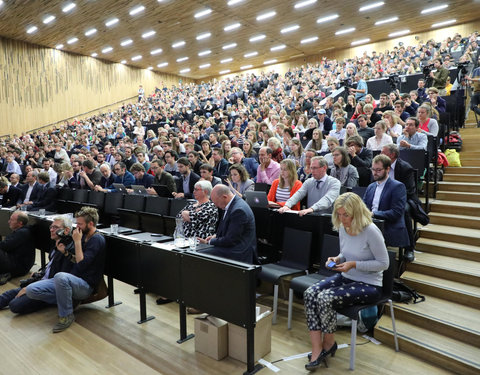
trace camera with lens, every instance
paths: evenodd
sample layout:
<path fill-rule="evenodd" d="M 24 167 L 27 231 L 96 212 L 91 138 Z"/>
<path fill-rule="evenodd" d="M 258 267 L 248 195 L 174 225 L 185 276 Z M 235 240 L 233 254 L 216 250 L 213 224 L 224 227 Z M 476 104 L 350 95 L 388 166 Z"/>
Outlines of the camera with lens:
<path fill-rule="evenodd" d="M 73 241 L 73 239 L 71 235 L 66 233 L 64 229 L 59 229 L 56 233 L 56 234 L 59 238 L 59 243 L 64 244 L 66 249 Z"/>
<path fill-rule="evenodd" d="M 24 279 L 20 280 L 20 287 L 23 288 L 34 282 L 41 280 L 44 277 L 45 273 L 45 269 L 41 269 L 36 272 L 32 273 L 31 277 L 27 279 Z"/>
<path fill-rule="evenodd" d="M 423 67 L 423 71 L 422 72 L 424 76 L 425 79 L 429 76 L 431 72 L 434 67 L 434 64 L 429 64 L 431 65 L 427 65 Z"/>
<path fill-rule="evenodd" d="M 398 74 L 391 74 L 387 79 L 387 83 L 389 84 L 392 89 L 393 90 L 397 89 L 400 83 L 400 78 Z"/>
<path fill-rule="evenodd" d="M 347 89 L 352 88 L 353 86 L 353 82 L 351 78 L 346 78 L 348 79 L 341 80 L 339 84 L 339 88 L 344 87 Z"/>

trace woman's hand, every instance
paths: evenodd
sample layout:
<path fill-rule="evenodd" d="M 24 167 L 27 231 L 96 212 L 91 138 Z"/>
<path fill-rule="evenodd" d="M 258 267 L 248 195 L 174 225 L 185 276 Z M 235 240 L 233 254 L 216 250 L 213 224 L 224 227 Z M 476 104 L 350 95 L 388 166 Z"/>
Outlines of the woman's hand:
<path fill-rule="evenodd" d="M 182 219 L 186 222 L 190 222 L 190 215 L 189 211 L 185 210 L 181 212 Z"/>
<path fill-rule="evenodd" d="M 348 261 L 337 265 L 334 269 L 335 271 L 342 272 L 348 272 L 350 269 L 355 268 L 356 268 L 356 262 L 354 261 Z"/>

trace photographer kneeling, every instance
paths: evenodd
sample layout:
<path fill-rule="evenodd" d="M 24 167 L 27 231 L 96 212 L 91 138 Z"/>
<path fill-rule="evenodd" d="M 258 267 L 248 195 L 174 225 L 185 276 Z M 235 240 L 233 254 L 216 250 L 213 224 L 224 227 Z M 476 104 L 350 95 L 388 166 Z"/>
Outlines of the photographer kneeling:
<path fill-rule="evenodd" d="M 44 280 L 28 285 L 26 291 L 28 297 L 34 299 L 43 301 L 49 304 L 57 304 L 58 308 L 59 320 L 57 324 L 53 327 L 53 333 L 61 332 L 68 328 L 73 322 L 75 318 L 73 314 L 73 300 L 83 300 L 89 297 L 94 291 L 103 277 L 104 266 L 106 253 L 105 248 L 105 238 L 95 229 L 98 222 L 98 213 L 96 209 L 91 207 L 81 207 L 83 208 L 74 215 L 77 219 L 77 227 L 72 233 L 74 244 L 75 253 L 74 257 L 76 262 L 69 273 L 59 272 L 51 279 Z"/>
<path fill-rule="evenodd" d="M 0 309 L 8 306 L 13 313 L 25 314 L 37 311 L 45 307 L 50 306 L 50 304 L 39 300 L 30 299 L 26 294 L 26 286 L 37 281 L 52 278 L 58 272 L 70 272 L 75 261 L 73 240 L 71 236 L 72 222 L 70 218 L 66 215 L 56 217 L 50 227 L 50 238 L 55 241 L 55 245 L 49 255 L 49 263 L 42 269 L 33 273 L 29 279 L 20 281 L 20 288 L 11 289 L 0 295 Z"/>

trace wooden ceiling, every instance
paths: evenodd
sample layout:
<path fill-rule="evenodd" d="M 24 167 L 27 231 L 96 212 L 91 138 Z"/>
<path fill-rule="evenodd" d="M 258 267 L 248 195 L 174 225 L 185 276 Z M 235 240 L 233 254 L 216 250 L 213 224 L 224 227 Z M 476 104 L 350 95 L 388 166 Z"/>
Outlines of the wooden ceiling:
<path fill-rule="evenodd" d="M 359 7 L 378 2 L 378 0 L 362 1 L 349 0 L 335 1 L 318 0 L 310 5 L 296 9 L 294 5 L 305 0 L 288 1 L 274 0 L 243 0 L 234 5 L 228 6 L 229 0 L 202 0 L 196 1 L 162 0 L 35 0 L 24 1 L 3 0 L 0 10 L 0 35 L 11 38 L 53 48 L 60 44 L 64 45 L 63 50 L 85 55 L 98 54 L 97 58 L 119 63 L 123 60 L 129 65 L 189 77 L 195 79 L 219 75 L 220 71 L 229 70 L 235 72 L 246 66 L 259 67 L 265 66 L 265 61 L 276 59 L 278 63 L 302 56 L 318 54 L 328 50 L 349 48 L 352 41 L 368 38 L 373 42 L 388 39 L 388 33 L 408 29 L 411 34 L 431 29 L 433 23 L 455 19 L 457 24 L 468 22 L 479 18 L 479 0 L 453 1 L 449 0 L 405 1 L 384 0 L 384 6 L 360 12 Z M 420 16 L 423 9 L 448 3 L 448 8 Z M 257 16 L 270 11 L 276 11 L 275 17 L 260 21 L 256 20 Z M 338 19 L 318 24 L 317 19 L 338 13 Z M 335 35 L 336 30 L 355 27 L 356 31 L 343 35 Z M 398 16 L 397 21 L 375 26 L 376 21 Z M 128 12 L 141 4 L 146 8 L 132 17 Z M 212 13 L 195 19 L 195 13 L 210 8 Z M 77 6 L 67 13 L 61 10 L 71 1 Z M 281 34 L 282 29 L 294 25 L 300 26 L 297 30 Z M 119 22 L 110 28 L 104 24 L 112 18 L 118 18 Z M 260 34 L 267 36 L 262 40 L 250 43 L 249 39 Z M 241 23 L 239 29 L 224 31 L 225 26 Z M 197 41 L 196 36 L 205 33 L 212 33 L 209 38 Z M 301 40 L 312 37 L 319 37 L 316 41 L 302 44 Z M 173 49 L 172 44 L 179 41 L 186 41 L 184 46 Z M 50 14 L 57 18 L 45 25 L 43 21 Z M 92 28 L 98 29 L 95 34 L 85 37 L 85 32 Z M 30 35 L 25 31 L 32 26 L 37 26 L 38 30 Z M 143 34 L 152 30 L 156 33 L 148 38 L 142 38 Z M 132 39 L 133 43 L 127 46 L 120 46 L 126 39 Z M 224 50 L 223 46 L 236 42 L 236 47 Z M 282 50 L 270 51 L 276 45 L 286 45 Z M 76 43 L 66 44 L 73 37 L 79 38 Z M 160 48 L 162 52 L 154 56 L 150 52 Z M 212 51 L 208 55 L 198 56 L 201 51 Z M 136 54 L 142 56 L 141 60 L 131 61 Z M 108 47 L 112 47 L 113 51 L 101 53 Z M 168 66 L 158 68 L 157 65 L 166 62 Z M 246 53 L 255 53 L 254 57 L 245 57 Z M 232 62 L 220 62 L 231 57 Z M 186 56 L 188 60 L 176 62 Z M 179 73 L 189 67 L 189 72 Z M 200 68 L 204 64 L 211 65 Z"/>

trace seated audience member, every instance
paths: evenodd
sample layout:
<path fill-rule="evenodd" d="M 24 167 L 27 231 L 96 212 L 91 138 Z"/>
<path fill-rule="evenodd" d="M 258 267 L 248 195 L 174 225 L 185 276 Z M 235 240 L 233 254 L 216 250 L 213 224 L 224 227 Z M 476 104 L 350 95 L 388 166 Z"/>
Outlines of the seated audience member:
<path fill-rule="evenodd" d="M 67 237 L 72 229 L 72 221 L 67 215 L 55 217 L 50 227 L 50 238 L 56 243 L 49 255 L 49 261 L 45 268 L 32 275 L 31 282 L 53 278 L 57 272 L 70 272 L 74 264 L 72 260 L 74 252 L 74 244 L 72 240 L 66 243 L 58 236 L 57 232 L 62 230 Z M 0 295 L 0 310 L 8 306 L 13 313 L 20 314 L 25 314 L 37 311 L 43 308 L 51 305 L 42 301 L 30 299 L 26 295 L 26 286 L 11 289 Z"/>
<path fill-rule="evenodd" d="M 439 96 L 439 91 L 438 89 L 434 87 L 430 87 L 427 91 L 428 95 L 428 99 L 424 102 L 428 102 L 432 104 L 433 108 L 437 110 L 440 114 L 446 112 L 446 100 Z"/>
<path fill-rule="evenodd" d="M 18 188 L 22 187 L 21 186 L 20 181 L 20 175 L 15 173 L 12 173 L 9 178 L 9 180 L 11 184 L 11 186 Z"/>
<path fill-rule="evenodd" d="M 229 164 L 228 162 L 224 157 L 223 150 L 219 147 L 214 147 L 212 153 L 212 159 L 214 164 L 213 166 L 214 176 L 221 178 L 227 175 L 228 175 Z"/>
<path fill-rule="evenodd" d="M 245 167 L 250 177 L 255 178 L 257 174 L 257 170 L 259 165 L 257 161 L 253 158 L 245 157 L 244 154 L 241 149 L 237 147 L 233 147 L 231 150 L 231 159 L 233 164 L 241 164 Z"/>
<path fill-rule="evenodd" d="M 386 134 L 387 129 L 387 125 L 385 121 L 381 120 L 374 125 L 375 136 L 368 139 L 367 143 L 366 148 L 375 151 L 381 151 L 382 147 L 387 144 L 392 143 L 392 137 Z"/>
<path fill-rule="evenodd" d="M 350 164 L 350 158 L 346 148 L 337 146 L 332 153 L 334 165 L 330 172 L 330 176 L 331 176 L 339 180 L 342 186 L 349 188 L 353 187 L 358 186 L 359 176 L 357 170 L 354 166 Z"/>
<path fill-rule="evenodd" d="M 189 158 L 188 159 L 193 167 L 192 169 L 194 173 L 200 175 L 200 167 L 203 163 L 199 160 L 199 153 L 196 151 L 189 151 L 187 157 Z"/>
<path fill-rule="evenodd" d="M 351 164 L 356 167 L 359 175 L 359 186 L 366 186 L 370 183 L 371 177 L 371 173 L 370 169 L 373 155 L 372 150 L 369 149 L 363 146 L 363 139 L 360 137 L 350 137 L 346 145 L 351 160 Z"/>
<path fill-rule="evenodd" d="M 133 155 L 133 151 L 132 147 L 128 146 L 124 148 L 125 157 L 123 161 L 126 166 L 126 169 L 129 170 L 132 165 L 137 161 L 136 157 Z"/>
<path fill-rule="evenodd" d="M 100 171 L 102 175 L 102 177 L 99 185 L 95 186 L 95 191 L 100 191 L 99 187 L 100 188 L 105 189 L 109 186 L 111 186 L 114 182 L 115 176 L 112 172 L 110 163 L 106 162 L 102 164 L 101 164 L 99 168 Z"/>
<path fill-rule="evenodd" d="M 320 109 L 317 113 L 316 122 L 318 122 L 318 124 L 316 124 L 316 128 L 320 129 L 321 133 L 326 135 L 327 134 L 332 130 L 332 124 L 333 126 L 331 119 L 327 116 L 326 111 L 325 109 Z M 308 123 L 310 124 L 311 118 Z"/>
<path fill-rule="evenodd" d="M 60 143 L 56 143 L 55 146 L 55 150 L 54 159 L 56 163 L 69 163 L 70 161 L 68 154 L 64 148 L 62 148 L 62 144 Z"/>
<path fill-rule="evenodd" d="M 167 150 L 164 155 L 165 163 L 164 171 L 171 174 L 173 176 L 179 176 L 180 174 L 178 168 L 177 162 L 178 158 L 178 154 L 171 150 Z M 208 141 L 207 142 L 209 145 Z"/>
<path fill-rule="evenodd" d="M 310 141 L 308 143 L 305 148 L 305 150 L 309 150 L 311 149 L 318 153 L 327 151 L 328 147 L 327 142 L 323 139 L 322 132 L 318 129 L 314 129 L 312 133 L 312 137 Z"/>
<path fill-rule="evenodd" d="M 346 135 L 346 131 L 344 128 L 346 121 L 344 117 L 336 117 L 335 120 L 335 128 L 330 131 L 329 136 L 334 137 L 338 139 L 340 143 L 340 145 L 342 145 L 345 139 Z"/>
<path fill-rule="evenodd" d="M 409 113 L 405 111 L 405 103 L 402 101 L 404 100 L 396 100 L 394 103 L 394 113 L 400 118 L 399 123 L 403 126 L 406 120 L 410 115 Z"/>
<path fill-rule="evenodd" d="M 375 134 L 374 130 L 368 126 L 367 122 L 366 115 L 363 114 L 358 116 L 357 121 L 358 127 L 357 131 L 358 135 L 362 137 L 364 142 L 362 144 L 366 144 L 369 138 L 373 137 Z"/>
<path fill-rule="evenodd" d="M 80 185 L 78 180 L 76 179 L 75 174 L 73 168 L 70 164 L 64 162 L 61 166 L 62 171 L 60 180 L 58 184 L 59 186 L 63 187 L 67 187 L 71 189 L 76 189 L 80 188 Z"/>
<path fill-rule="evenodd" d="M 297 168 L 297 172 L 298 178 L 302 184 L 306 181 L 305 180 L 311 177 L 311 170 L 310 168 L 311 164 L 311 160 L 315 155 L 316 157 L 316 152 L 312 150 L 309 150 L 305 151 L 305 163 L 304 167 Z"/>
<path fill-rule="evenodd" d="M 385 93 L 381 93 L 379 97 L 379 105 L 373 111 L 379 115 L 383 115 L 385 111 L 393 111 L 393 107 L 389 104 L 389 98 L 387 94 Z"/>
<path fill-rule="evenodd" d="M 222 180 L 218 177 L 214 176 L 214 171 L 213 167 L 209 164 L 205 163 L 201 165 L 200 170 L 200 174 L 201 180 L 207 181 L 211 183 L 212 187 L 212 188 L 218 184 L 222 184 Z"/>
<path fill-rule="evenodd" d="M 125 163 L 121 162 L 117 162 L 114 166 L 115 177 L 112 184 L 105 189 L 100 187 L 96 189 L 99 191 L 110 192 L 115 192 L 116 190 L 113 184 L 122 184 L 129 189 L 134 182 L 135 182 L 135 178 L 131 172 L 127 171 Z"/>
<path fill-rule="evenodd" d="M 340 144 L 339 140 L 337 138 L 329 136 L 326 140 L 328 149 L 330 152 L 324 155 L 324 157 L 328 164 L 328 169 L 332 168 L 334 164 L 333 161 L 333 157 L 332 153 L 335 147 L 339 146 Z"/>
<path fill-rule="evenodd" d="M 299 215 L 302 216 L 313 212 L 326 213 L 330 213 L 334 202 L 339 194 L 341 185 L 338 180 L 326 174 L 328 163 L 322 156 L 317 156 L 311 159 L 311 165 L 312 177 L 305 181 L 301 188 L 290 198 L 287 201 L 283 207 L 279 209 L 278 213 L 283 213 L 292 208 L 304 198 L 307 197 L 307 208 L 299 211 Z"/>
<path fill-rule="evenodd" d="M 207 237 L 204 239 L 199 239 L 201 243 L 208 243 L 214 246 L 212 249 L 203 250 L 202 252 L 238 261 L 252 264 L 256 258 L 256 240 L 255 219 L 252 210 L 245 201 L 231 192 L 229 187 L 224 185 L 218 185 L 213 188 L 211 195 L 211 199 L 218 208 L 222 209 L 224 213 L 215 235 Z"/>
<path fill-rule="evenodd" d="M 135 179 L 134 183 L 131 184 L 134 185 L 142 185 L 146 188 L 149 188 L 154 182 L 154 177 L 146 172 L 146 171 L 143 165 L 138 162 L 136 163 L 135 163 L 131 166 L 130 171 L 134 177 Z"/>
<path fill-rule="evenodd" d="M 411 91 L 410 93 L 406 93 L 402 95 L 402 99 L 405 105 L 404 109 L 409 115 L 410 116 L 415 116 L 419 105 L 414 99 L 416 99 L 417 95 L 416 91 Z"/>
<path fill-rule="evenodd" d="M 426 134 L 422 132 L 419 132 L 419 122 L 418 118 L 414 117 L 409 117 L 406 122 L 406 126 L 402 135 L 397 138 L 397 144 L 400 150 L 407 149 L 420 149 L 427 150 L 428 142 L 428 138 Z"/>
<path fill-rule="evenodd" d="M 34 200 L 36 200 L 42 188 L 37 181 L 38 172 L 33 170 L 26 173 L 25 183 L 22 187 L 24 199 L 22 204 L 32 204 Z"/>
<path fill-rule="evenodd" d="M 255 185 L 254 181 L 250 179 L 247 170 L 240 164 L 233 164 L 230 168 L 230 172 L 229 176 L 226 180 L 227 185 L 234 194 L 242 198 L 243 198 L 246 191 L 253 191 Z"/>
<path fill-rule="evenodd" d="M 281 143 L 279 139 L 275 137 L 272 137 L 268 139 L 267 145 L 272 151 L 272 160 L 277 162 L 278 163 L 284 159 L 285 155 L 282 148 Z"/>
<path fill-rule="evenodd" d="M 19 165 L 12 154 L 8 154 L 5 159 L 6 164 L 6 168 L 5 172 L 8 174 L 14 173 L 17 174 L 22 174 L 21 169 Z"/>
<path fill-rule="evenodd" d="M 49 175 L 49 183 L 52 188 L 55 188 L 57 180 L 58 175 L 52 167 L 54 164 L 53 160 L 48 159 L 50 158 L 45 157 L 42 162 L 43 170 L 43 171 L 48 173 Z"/>
<path fill-rule="evenodd" d="M 378 155 L 373 159 L 372 166 L 372 173 L 374 181 L 368 186 L 363 199 L 366 205 L 371 212 L 373 217 L 379 219 L 384 220 L 384 235 L 386 246 L 403 247 L 409 246 L 410 243 L 408 234 L 405 225 L 404 216 L 406 204 L 406 189 L 404 184 L 398 181 L 389 178 L 389 174 L 391 166 L 391 161 L 389 157 L 385 155 Z"/>
<path fill-rule="evenodd" d="M 154 182 L 155 184 L 162 185 L 166 186 L 170 193 L 176 192 L 176 184 L 174 178 L 171 174 L 164 171 L 165 162 L 161 159 L 154 159 L 151 163 L 150 169 L 154 173 L 155 177 Z M 147 188 L 148 193 L 154 195 L 158 195 L 154 188 L 150 187 L 151 188 Z"/>
<path fill-rule="evenodd" d="M 284 159 L 280 164 L 280 175 L 278 179 L 274 180 L 268 194 L 269 207 L 274 208 L 278 208 L 284 206 L 286 201 L 290 198 L 301 188 L 302 184 L 298 179 L 295 162 L 289 159 Z M 300 210 L 300 202 L 296 203 L 292 209 L 298 211 Z"/>
<path fill-rule="evenodd" d="M 41 188 L 36 198 L 32 203 L 27 205 L 27 211 L 37 211 L 40 209 L 44 209 L 48 211 L 54 212 L 56 207 L 56 200 L 57 192 L 56 188 L 51 187 L 49 183 L 49 176 L 47 172 L 42 172 L 38 174 L 38 181 L 41 187 Z"/>
<path fill-rule="evenodd" d="M 358 136 L 357 128 L 355 124 L 352 122 L 351 122 L 347 124 L 346 129 L 346 135 L 345 142 L 349 140 L 347 139 L 352 136 Z"/>
<path fill-rule="evenodd" d="M 7 207 L 12 207 L 22 203 L 23 191 L 3 181 L 0 181 L 0 194 L 2 198 L 0 200 L 0 206 Z"/>
<path fill-rule="evenodd" d="M 257 169 L 257 176 L 256 182 L 261 183 L 265 183 L 271 185 L 275 179 L 279 178 L 280 170 L 280 165 L 276 161 L 272 160 L 272 150 L 268 147 L 261 147 L 259 151 L 259 158 L 260 164 Z"/>
<path fill-rule="evenodd" d="M 373 128 L 377 122 L 381 120 L 381 115 L 375 112 L 372 104 L 366 104 L 363 108 L 363 110 L 367 120 L 367 126 Z"/>
<path fill-rule="evenodd" d="M 176 179 L 176 192 L 171 194 L 176 198 L 183 198 L 192 199 L 193 195 L 195 183 L 199 181 L 200 176 L 191 171 L 191 167 L 190 163 L 187 158 L 183 157 L 177 161 L 177 165 L 180 177 Z"/>
<path fill-rule="evenodd" d="M 183 219 L 183 225 L 185 238 L 194 237 L 206 238 L 215 234 L 218 220 L 218 210 L 214 203 L 210 199 L 210 195 L 213 187 L 209 181 L 201 180 L 195 183 L 193 195 L 196 201 L 194 202 L 189 202 L 185 208 L 180 212 L 178 213 L 177 217 Z"/>
<path fill-rule="evenodd" d="M 391 137 L 393 142 L 395 142 L 398 137 L 402 134 L 403 130 L 403 128 L 397 115 L 394 111 L 385 111 L 383 115 L 383 120 L 386 122 L 387 128 L 386 134 L 390 136 Z"/>
<path fill-rule="evenodd" d="M 298 138 L 294 138 L 290 140 L 289 149 L 290 147 L 290 153 L 287 157 L 287 159 L 293 160 L 297 169 L 305 165 L 305 155 L 303 147 L 300 140 Z"/>
<path fill-rule="evenodd" d="M 417 116 L 419 123 L 419 132 L 426 133 L 424 134 L 436 136 L 438 135 L 439 127 L 438 123 L 436 119 L 432 118 L 431 108 L 428 104 L 424 103 L 418 108 L 417 112 Z"/>
<path fill-rule="evenodd" d="M 446 95 L 446 91 L 445 88 L 447 80 L 449 73 L 448 69 L 444 66 L 441 58 L 434 58 L 434 67 L 436 70 L 435 72 L 431 71 L 429 76 L 433 79 L 432 84 L 433 88 L 436 88 L 437 94 Z M 430 88 L 427 90 L 427 94 L 430 96 L 429 92 Z"/>
<path fill-rule="evenodd" d="M 337 326 L 337 314 L 336 310 L 360 303 L 372 303 L 380 298 L 382 293 L 383 277 L 383 271 L 389 267 L 389 259 L 381 231 L 372 221 L 371 214 L 357 195 L 353 193 L 344 193 L 335 202 L 332 218 L 333 229 L 339 232 L 340 242 L 340 254 L 335 257 L 329 257 L 326 264 L 333 261 L 335 265 L 333 269 L 337 274 L 318 282 L 307 289 L 304 293 L 304 301 L 308 327 L 312 346 L 312 350 L 305 368 L 310 371 L 316 370 L 323 362 L 326 366 L 326 360 L 329 355 L 333 357 L 337 349 L 337 344 L 335 340 L 335 333 Z"/>
<path fill-rule="evenodd" d="M 85 160 L 82 164 L 82 169 L 79 173 L 80 181 L 80 187 L 84 189 L 88 189 L 93 190 L 97 184 L 99 185 L 102 175 L 99 170 L 96 169 L 93 160 Z"/>
<path fill-rule="evenodd" d="M 141 151 L 136 151 L 135 156 L 136 154 L 137 160 L 137 162 L 141 164 L 144 168 L 146 172 L 147 171 L 150 169 L 150 164 L 147 160 L 145 154 L 145 152 Z M 131 171 L 131 168 L 130 169 Z"/>
<path fill-rule="evenodd" d="M 49 304 L 57 304 L 59 319 L 52 329 L 53 333 L 61 332 L 68 328 L 75 320 L 73 313 L 73 300 L 85 300 L 93 293 L 103 277 L 106 253 L 105 248 L 105 239 L 96 229 L 98 221 L 98 213 L 96 209 L 91 207 L 84 207 L 75 214 L 77 227 L 72 231 L 75 253 L 75 263 L 70 273 L 59 272 L 51 279 L 42 280 L 27 286 L 26 294 L 29 298 L 43 301 Z"/>
<path fill-rule="evenodd" d="M 26 274 L 33 264 L 35 259 L 35 247 L 33 238 L 29 228 L 27 227 L 28 219 L 27 214 L 21 211 L 14 211 L 11 215 L 8 221 L 8 226 L 12 232 L 6 236 L 4 240 L 0 242 L 0 284 L 3 285 L 12 278 Z"/>
<path fill-rule="evenodd" d="M 258 163 L 258 155 L 256 150 L 255 150 L 257 143 L 255 139 L 257 138 L 255 136 L 253 140 L 248 139 L 244 141 L 242 148 L 243 153 L 245 157 L 246 158 L 250 158 L 254 160 Z M 232 155 L 232 150 L 231 148 L 229 155 L 230 153 L 230 158 Z M 249 136 L 250 138 L 250 134 L 256 134 L 250 131 Z M 255 174 L 256 172 L 256 167 L 255 169 Z"/>

